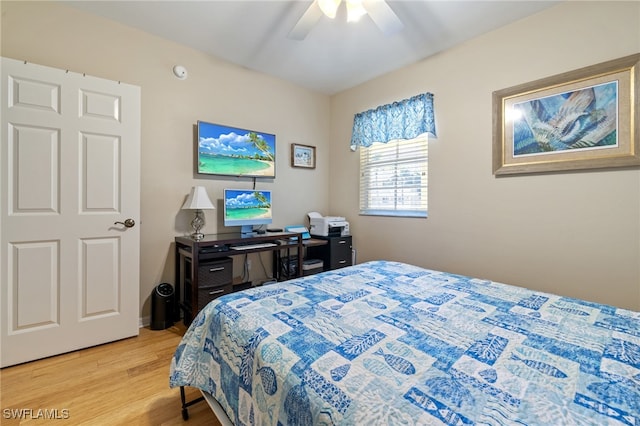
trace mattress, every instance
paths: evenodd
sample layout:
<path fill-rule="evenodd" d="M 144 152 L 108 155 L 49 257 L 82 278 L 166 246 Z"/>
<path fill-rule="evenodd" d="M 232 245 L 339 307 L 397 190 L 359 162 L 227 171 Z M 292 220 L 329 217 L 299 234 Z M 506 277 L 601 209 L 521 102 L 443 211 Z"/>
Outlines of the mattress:
<path fill-rule="evenodd" d="M 198 314 L 178 346 L 171 363 L 170 386 L 192 386 L 211 394 L 221 405 L 235 425 L 387 424 L 604 425 L 640 425 L 640 313 L 470 277 L 430 270 L 398 262 L 376 261 L 226 295 L 213 301 Z"/>

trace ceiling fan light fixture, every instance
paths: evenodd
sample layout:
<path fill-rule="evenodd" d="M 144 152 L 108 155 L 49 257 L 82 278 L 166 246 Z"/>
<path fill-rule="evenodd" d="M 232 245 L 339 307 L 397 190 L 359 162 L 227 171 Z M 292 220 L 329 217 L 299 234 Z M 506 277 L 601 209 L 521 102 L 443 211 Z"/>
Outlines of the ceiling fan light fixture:
<path fill-rule="evenodd" d="M 328 18 L 333 19 L 336 17 L 337 10 L 341 1 L 342 0 L 317 0 L 318 5 L 321 10 Z"/>
<path fill-rule="evenodd" d="M 345 0 L 347 8 L 347 22 L 357 22 L 363 15 L 368 14 L 364 7 L 361 0 Z"/>

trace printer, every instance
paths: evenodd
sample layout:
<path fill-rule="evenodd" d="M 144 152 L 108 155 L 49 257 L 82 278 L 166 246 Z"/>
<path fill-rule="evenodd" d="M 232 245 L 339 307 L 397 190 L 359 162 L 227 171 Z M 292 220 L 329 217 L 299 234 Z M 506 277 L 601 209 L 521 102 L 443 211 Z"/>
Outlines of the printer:
<path fill-rule="evenodd" d="M 323 216 L 317 212 L 308 213 L 309 220 L 310 234 L 316 236 L 322 236 L 326 237 L 337 236 L 350 236 L 349 223 L 344 217 L 334 216 Z"/>

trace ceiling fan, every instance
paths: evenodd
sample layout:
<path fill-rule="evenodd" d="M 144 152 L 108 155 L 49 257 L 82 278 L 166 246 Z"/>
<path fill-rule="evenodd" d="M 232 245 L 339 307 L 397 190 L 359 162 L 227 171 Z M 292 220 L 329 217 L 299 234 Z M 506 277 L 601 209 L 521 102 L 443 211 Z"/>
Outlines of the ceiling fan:
<path fill-rule="evenodd" d="M 385 0 L 345 0 L 347 11 L 347 22 L 354 22 L 360 19 L 363 15 L 368 14 L 374 22 L 384 34 L 388 36 L 400 31 L 405 27 L 400 20 Z M 289 33 L 288 38 L 295 40 L 303 40 L 323 15 L 332 19 L 335 18 L 338 8 L 342 0 L 314 0 Z"/>

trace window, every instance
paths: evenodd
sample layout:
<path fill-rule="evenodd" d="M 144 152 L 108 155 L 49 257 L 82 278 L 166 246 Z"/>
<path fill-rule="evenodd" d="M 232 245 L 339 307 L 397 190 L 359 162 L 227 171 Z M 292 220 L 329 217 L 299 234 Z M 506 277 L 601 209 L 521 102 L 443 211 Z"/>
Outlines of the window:
<path fill-rule="evenodd" d="M 367 215 L 414 217 L 427 217 L 428 142 L 428 135 L 436 136 L 433 94 L 423 93 L 413 97 L 355 114 L 350 147 L 353 152 L 360 148 L 360 214 Z"/>
<path fill-rule="evenodd" d="M 367 147 L 360 147 L 360 214 L 370 215 L 416 217 L 427 217 L 428 185 L 428 136 L 424 134 L 413 139 L 405 140 L 396 140 L 385 143 L 375 143 Z"/>

